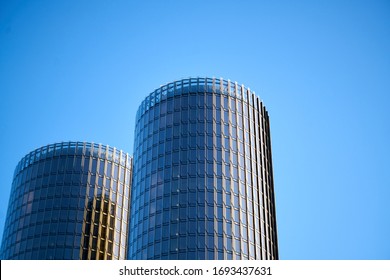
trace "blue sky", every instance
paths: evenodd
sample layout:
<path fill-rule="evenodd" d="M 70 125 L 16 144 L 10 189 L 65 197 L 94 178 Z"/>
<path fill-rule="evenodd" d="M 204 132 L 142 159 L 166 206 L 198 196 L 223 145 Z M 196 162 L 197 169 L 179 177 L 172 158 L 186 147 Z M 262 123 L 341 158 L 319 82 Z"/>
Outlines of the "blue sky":
<path fill-rule="evenodd" d="M 131 153 L 136 109 L 145 96 L 162 84 L 190 76 L 222 77 L 249 86 L 262 98 L 270 113 L 280 258 L 285 259 L 390 259 L 390 210 L 388 201 L 390 196 L 390 50 L 390 1 L 188 1 L 0 1 L 0 145 L 3 151 L 0 172 L 0 231 L 2 236 L 13 172 L 18 161 L 27 153 L 40 146 L 60 141 L 91 141 L 115 146 Z"/>

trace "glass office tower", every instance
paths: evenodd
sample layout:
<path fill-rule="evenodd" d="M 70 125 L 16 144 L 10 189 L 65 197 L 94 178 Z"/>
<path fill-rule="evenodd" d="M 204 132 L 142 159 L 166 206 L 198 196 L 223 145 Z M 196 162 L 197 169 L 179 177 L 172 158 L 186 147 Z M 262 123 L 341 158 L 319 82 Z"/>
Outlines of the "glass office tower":
<path fill-rule="evenodd" d="M 128 259 L 278 259 L 278 253 L 269 118 L 263 103 L 250 89 L 227 80 L 211 78 L 190 78 L 166 84 L 153 92 L 143 101 L 137 112 L 134 148 L 134 174 L 132 186 L 130 231 Z"/>
<path fill-rule="evenodd" d="M 18 164 L 15 170 L 2 242 L 1 259 L 126 259 L 128 228 L 130 185 L 132 173 L 132 160 L 129 155 L 117 149 L 99 144 L 80 142 L 64 142 L 45 146 L 35 150 L 24 157 Z"/>

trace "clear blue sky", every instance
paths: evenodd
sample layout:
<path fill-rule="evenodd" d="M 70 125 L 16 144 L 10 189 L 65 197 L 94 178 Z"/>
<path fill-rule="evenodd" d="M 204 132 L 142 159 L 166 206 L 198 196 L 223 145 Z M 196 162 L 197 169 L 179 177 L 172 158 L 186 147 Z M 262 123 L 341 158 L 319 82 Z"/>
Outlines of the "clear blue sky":
<path fill-rule="evenodd" d="M 59 141 L 91 141 L 112 145 L 132 153 L 134 123 L 137 107 L 146 95 L 164 83 L 191 76 L 215 76 L 239 82 L 253 89 L 264 101 L 270 114 L 280 255 L 281 259 L 390 259 L 390 40 L 390 1 L 382 1 L 166 1 L 4 1 L 0 2 L 0 145 L 2 149 L 0 176 L 0 231 L 2 236 L 14 167 L 21 157 L 37 147 Z"/>

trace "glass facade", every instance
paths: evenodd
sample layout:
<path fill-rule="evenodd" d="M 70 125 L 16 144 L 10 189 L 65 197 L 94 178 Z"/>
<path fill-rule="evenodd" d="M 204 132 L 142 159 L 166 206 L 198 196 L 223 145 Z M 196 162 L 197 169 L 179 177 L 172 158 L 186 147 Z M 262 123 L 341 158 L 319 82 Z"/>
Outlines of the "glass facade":
<path fill-rule="evenodd" d="M 14 175 L 1 248 L 1 259 L 126 259 L 127 248 L 130 188 L 132 172 L 132 160 L 129 155 L 117 149 L 99 144 L 80 142 L 64 142 L 45 146 L 35 150 L 24 157 L 17 165 Z"/>
<path fill-rule="evenodd" d="M 211 78 L 190 78 L 167 84 L 157 89 L 144 100 L 138 109 L 136 121 L 134 149 L 134 174 L 132 187 L 128 259 L 278 259 L 278 253 L 269 121 L 268 113 L 259 98 L 250 89 L 227 80 Z"/>

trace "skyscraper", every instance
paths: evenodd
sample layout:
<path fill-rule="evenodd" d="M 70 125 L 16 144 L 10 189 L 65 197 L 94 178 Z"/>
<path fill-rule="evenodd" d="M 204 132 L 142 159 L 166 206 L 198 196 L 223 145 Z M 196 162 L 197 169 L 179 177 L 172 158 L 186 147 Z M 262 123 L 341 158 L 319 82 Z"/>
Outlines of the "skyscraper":
<path fill-rule="evenodd" d="M 128 259 L 278 259 L 278 253 L 269 117 L 263 103 L 250 89 L 227 80 L 211 78 L 191 78 L 177 81 L 162 86 L 147 96 L 138 109 L 135 130 L 133 176 L 131 203 L 129 246 Z"/>
<path fill-rule="evenodd" d="M 15 169 L 1 249 L 1 259 L 126 259 L 128 231 L 129 203 L 131 178 L 132 174 L 132 160 L 129 155 L 117 149 L 99 144 L 80 142 L 63 142 L 42 147 L 33 151 L 22 158 Z"/>
<path fill-rule="evenodd" d="M 250 89 L 227 80 L 211 78 L 190 78 L 169 83 L 155 90 L 140 105 L 136 118 L 134 149 L 134 162 L 128 154 L 108 146 L 82 142 L 63 142 L 41 147 L 28 154 L 20 161 L 15 170 L 0 254 L 2 259 L 278 259 L 278 251 L 270 131 L 268 113 L 260 99 Z"/>

